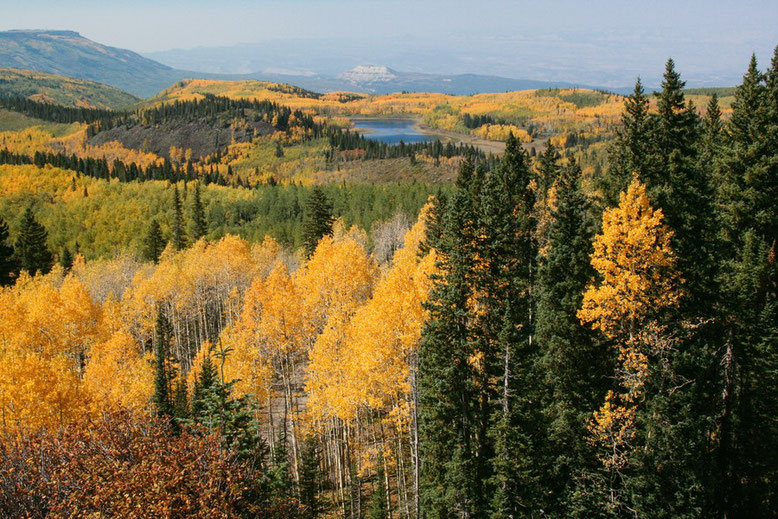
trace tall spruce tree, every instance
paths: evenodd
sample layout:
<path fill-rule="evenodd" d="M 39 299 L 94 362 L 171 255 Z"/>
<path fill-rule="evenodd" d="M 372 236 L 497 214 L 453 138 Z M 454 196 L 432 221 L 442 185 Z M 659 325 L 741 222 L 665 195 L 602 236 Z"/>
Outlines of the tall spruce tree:
<path fill-rule="evenodd" d="M 515 516 L 522 509 L 537 509 L 540 490 L 537 485 L 534 440 L 537 423 L 537 407 L 533 405 L 533 362 L 536 352 L 533 342 L 535 314 L 535 260 L 537 253 L 535 230 L 535 193 L 531 187 L 532 174 L 528 156 L 514 136 L 510 134 L 501 163 L 487 174 L 480 191 L 476 275 L 473 281 L 479 312 L 474 320 L 473 335 L 475 349 L 483 355 L 483 379 L 477 382 L 482 392 L 479 403 L 486 439 L 481 448 L 480 457 L 491 457 L 488 473 L 493 490 L 489 510 L 493 518 Z"/>
<path fill-rule="evenodd" d="M 157 263 L 166 246 L 166 242 L 164 238 L 160 227 L 156 219 L 152 219 L 143 242 L 142 254 L 141 255 L 143 260 L 151 262 Z"/>
<path fill-rule="evenodd" d="M 303 240 L 306 253 L 310 256 L 314 252 L 319 241 L 323 236 L 331 234 L 334 220 L 332 210 L 332 205 L 324 192 L 318 187 L 314 187 L 311 192 L 306 204 L 303 225 Z"/>
<path fill-rule="evenodd" d="M 603 202 L 606 207 L 617 205 L 620 192 L 625 191 L 635 173 L 642 178 L 654 167 L 653 162 L 654 155 L 652 121 L 649 112 L 649 100 L 642 85 L 641 78 L 637 78 L 632 94 L 625 99 L 625 108 L 622 115 L 621 124 L 617 130 L 615 140 L 610 152 L 610 159 L 607 173 L 599 181 L 600 189 L 604 198 Z"/>
<path fill-rule="evenodd" d="M 314 519 L 322 515 L 323 511 L 323 506 L 320 495 L 320 489 L 322 484 L 321 463 L 319 452 L 319 448 L 315 439 L 311 438 L 306 441 L 303 451 L 300 464 L 299 483 L 299 489 L 300 503 L 304 506 L 303 519 Z"/>
<path fill-rule="evenodd" d="M 45 228 L 36 221 L 31 207 L 27 207 L 22 217 L 17 238 L 14 245 L 15 255 L 16 262 L 19 268 L 28 272 L 32 275 L 38 273 L 45 274 L 50 271 L 54 263 L 52 255 L 47 246 L 47 232 Z"/>
<path fill-rule="evenodd" d="M 774 203 L 778 181 L 778 123 L 776 105 L 778 97 L 778 48 L 776 54 L 767 74 L 761 74 L 753 55 L 742 83 L 737 89 L 732 115 L 727 126 L 728 144 L 720 162 L 718 198 L 722 213 L 724 252 L 720 282 L 726 299 L 721 309 L 726 321 L 725 349 L 721 359 L 723 386 L 716 432 L 717 452 L 716 510 L 721 516 L 738 517 L 771 516 L 778 505 L 778 494 L 772 484 L 778 476 L 778 408 L 774 398 L 765 397 L 778 393 L 778 315 L 776 311 L 778 296 L 778 274 L 775 263 L 775 251 L 778 238 L 778 209 Z"/>
<path fill-rule="evenodd" d="M 178 251 L 182 250 L 185 247 L 186 241 L 183 217 L 183 212 L 181 200 L 178 188 L 175 185 L 173 199 L 173 207 L 174 211 L 172 229 L 173 234 L 172 239 L 173 247 Z"/>
<path fill-rule="evenodd" d="M 548 233 L 549 252 L 541 258 L 538 279 L 538 305 L 536 335 L 539 352 L 537 380 L 543 387 L 541 400 L 546 441 L 539 448 L 544 452 L 543 485 L 548 497 L 544 510 L 551 515 L 568 516 L 572 514 L 573 495 L 577 490 L 575 482 L 597 467 L 597 461 L 586 441 L 588 424 L 593 412 L 604 398 L 609 372 L 608 349 L 597 341 L 591 329 L 581 324 L 577 316 L 582 304 L 584 291 L 595 274 L 590 262 L 595 227 L 590 215 L 590 204 L 580 185 L 581 169 L 572 160 L 563 170 L 557 189 L 558 196 Z"/>
<path fill-rule="evenodd" d="M 70 250 L 66 245 L 63 249 L 59 259 L 60 266 L 67 272 L 72 268 L 74 260 L 73 255 Z"/>
<path fill-rule="evenodd" d="M 190 233 L 193 241 L 196 241 L 206 236 L 208 230 L 204 207 L 202 203 L 200 182 L 196 182 L 191 209 L 191 220 L 190 225 L 191 229 Z"/>
<path fill-rule="evenodd" d="M 484 512 L 473 508 L 485 500 L 482 483 L 484 461 L 478 459 L 477 392 L 475 381 L 475 367 L 472 361 L 474 351 L 470 340 L 472 316 L 469 309 L 474 263 L 474 249 L 476 237 L 476 216 L 473 199 L 463 178 L 473 177 L 472 163 L 466 162 L 461 165 L 457 189 L 448 200 L 437 237 L 428 236 L 430 246 L 436 249 L 441 274 L 435 276 L 428 303 L 429 317 L 424 327 L 419 352 L 418 386 L 419 398 L 419 446 L 421 466 L 421 512 L 425 518 L 443 518 L 458 514 L 473 516 Z"/>
<path fill-rule="evenodd" d="M 382 451 L 378 457 L 376 476 L 376 482 L 373 494 L 367 512 L 367 519 L 389 519 L 388 509 L 387 490 L 385 479 L 384 457 Z"/>
<path fill-rule="evenodd" d="M 715 276 L 711 276 L 718 266 L 717 223 L 714 215 L 712 171 L 704 167 L 700 158 L 704 127 L 692 104 L 685 101 L 684 85 L 672 59 L 668 59 L 660 92 L 655 93 L 658 114 L 653 115 L 653 150 L 652 167 L 641 176 L 652 203 L 663 210 L 665 221 L 674 232 L 671 243 L 676 259 L 676 265 L 684 281 L 680 312 L 665 319 L 663 325 L 677 334 L 679 345 L 669 351 L 646 384 L 646 401 L 636 414 L 643 445 L 633 459 L 635 471 L 624 483 L 634 497 L 633 506 L 643 514 L 651 513 L 662 502 L 672 502 L 672 506 L 664 506 L 667 514 L 687 515 L 706 508 L 710 500 L 710 482 L 712 467 L 708 438 L 713 434 L 718 390 L 716 386 L 718 360 L 715 353 L 721 346 L 721 335 L 716 318 L 716 298 L 719 292 Z"/>
<path fill-rule="evenodd" d="M 17 270 L 17 265 L 13 248 L 9 242 L 9 229 L 7 223 L 0 216 L 0 286 L 6 286 L 13 283 Z"/>
<path fill-rule="evenodd" d="M 155 369 L 154 392 L 152 400 L 158 416 L 165 417 L 173 417 L 173 407 L 171 401 L 170 375 L 169 371 L 168 360 L 171 332 L 171 326 L 163 310 L 160 308 L 157 312 L 155 342 Z"/>

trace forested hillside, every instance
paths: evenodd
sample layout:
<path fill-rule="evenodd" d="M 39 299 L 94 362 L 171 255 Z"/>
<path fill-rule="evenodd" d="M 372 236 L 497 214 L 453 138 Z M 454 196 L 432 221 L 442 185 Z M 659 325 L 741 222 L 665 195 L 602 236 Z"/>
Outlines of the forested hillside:
<path fill-rule="evenodd" d="M 0 97 L 21 97 L 41 102 L 46 102 L 64 106 L 105 109 L 117 109 L 126 108 L 139 102 L 139 98 L 115 88 L 99 83 L 50 74 L 18 69 L 4 68 L 0 70 Z"/>
<path fill-rule="evenodd" d="M 639 79 L 630 97 L 589 90 L 533 91 L 482 96 L 319 94 L 283 85 L 184 81 L 131 111 L 65 106 L 17 97 L 0 100 L 17 126 L 0 134 L 0 511 L 11 517 L 265 517 L 273 518 L 774 517 L 778 508 L 778 347 L 778 48 L 764 72 L 753 57 L 736 91 L 685 92 L 683 79 L 668 59 L 661 91 L 647 95 Z M 381 144 L 354 133 L 345 115 L 368 113 L 418 115 L 431 127 L 507 141 L 500 156 L 454 143 Z"/>

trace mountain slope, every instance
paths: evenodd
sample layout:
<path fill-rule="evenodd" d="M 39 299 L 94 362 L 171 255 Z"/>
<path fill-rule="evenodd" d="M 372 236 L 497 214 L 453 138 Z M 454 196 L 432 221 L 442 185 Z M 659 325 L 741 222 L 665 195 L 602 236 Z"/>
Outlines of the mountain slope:
<path fill-rule="evenodd" d="M 66 106 L 89 108 L 116 109 L 124 108 L 139 102 L 140 98 L 116 88 L 95 82 L 57 75 L 18 69 L 0 68 L 0 97 L 20 96 L 41 102 L 46 102 Z"/>
<path fill-rule="evenodd" d="M 79 33 L 71 31 L 14 31 L 0 32 L 0 67 L 5 67 L 34 70 L 40 72 L 70 76 L 104 83 L 139 96 L 148 97 L 158 92 L 178 80 L 188 76 L 186 72 L 176 70 L 128 50 L 105 46 L 82 37 Z"/>

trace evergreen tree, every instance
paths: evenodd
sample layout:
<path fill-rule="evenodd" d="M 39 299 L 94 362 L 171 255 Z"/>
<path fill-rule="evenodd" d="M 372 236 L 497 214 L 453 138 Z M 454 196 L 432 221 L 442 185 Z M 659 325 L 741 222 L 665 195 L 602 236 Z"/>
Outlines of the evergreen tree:
<path fill-rule="evenodd" d="M 555 184 L 558 179 L 560 169 L 558 164 L 559 154 L 555 146 L 548 140 L 544 151 L 539 156 L 536 162 L 537 165 L 538 191 L 539 198 L 544 200 L 550 188 Z"/>
<path fill-rule="evenodd" d="M 478 445 L 473 444 L 476 437 L 477 397 L 472 356 L 474 351 L 469 340 L 471 319 L 468 302 L 472 294 L 470 283 L 473 277 L 474 249 L 476 230 L 472 196 L 466 191 L 467 185 L 461 178 L 457 182 L 459 187 L 446 203 L 446 210 L 442 217 L 440 234 L 433 239 L 428 235 L 429 245 L 438 251 L 438 264 L 442 274 L 435 276 L 428 303 L 429 317 L 424 327 L 419 352 L 418 386 L 419 396 L 419 448 L 422 468 L 420 496 L 423 516 L 433 518 L 449 517 L 453 514 L 474 514 L 473 503 L 483 501 L 486 497 L 483 493 L 481 475 L 476 467 Z M 465 162 L 460 171 L 466 175 L 472 174 Z"/>
<path fill-rule="evenodd" d="M 9 229 L 7 223 L 0 216 L 0 286 L 6 286 L 12 284 L 17 272 L 17 266 L 13 248 L 9 243 Z"/>
<path fill-rule="evenodd" d="M 331 234 L 333 222 L 332 205 L 323 191 L 319 187 L 314 187 L 308 199 L 306 206 L 303 225 L 303 240 L 306 252 L 310 256 L 314 252 L 319 241 L 323 236 Z"/>
<path fill-rule="evenodd" d="M 717 94 L 714 93 L 711 98 L 706 108 L 706 114 L 703 120 L 702 145 L 700 158 L 701 166 L 709 173 L 713 192 L 716 192 L 720 183 L 720 179 L 718 175 L 717 168 L 723 150 L 724 140 L 724 126 L 723 122 Z"/>
<path fill-rule="evenodd" d="M 681 343 L 657 370 L 657 375 L 648 380 L 646 403 L 637 414 L 637 419 L 645 424 L 645 443 L 634 459 L 636 472 L 625 484 L 635 496 L 634 506 L 645 513 L 655 510 L 660 502 L 672 500 L 674 506 L 665 508 L 670 514 L 683 515 L 705 507 L 710 498 L 710 479 L 713 463 L 708 448 L 708 439 L 713 432 L 718 392 L 716 385 L 718 361 L 715 353 L 721 346 L 721 334 L 716 317 L 715 301 L 720 292 L 714 275 L 718 263 L 717 226 L 714 217 L 712 172 L 704 167 L 700 159 L 703 125 L 693 106 L 685 101 L 684 85 L 671 58 L 667 62 L 660 93 L 656 93 L 658 113 L 654 117 L 655 168 L 645 172 L 641 180 L 645 183 L 650 200 L 663 211 L 665 220 L 674 233 L 671 244 L 677 260 L 676 264 L 684 283 L 684 294 L 678 314 L 666 320 L 663 325 L 677 333 Z M 680 380 L 685 382 L 669 396 L 667 385 Z M 665 470 L 655 470 L 659 462 Z"/>
<path fill-rule="evenodd" d="M 778 121 L 776 117 L 778 54 L 777 50 L 767 74 L 760 74 L 753 55 L 742 84 L 737 88 L 732 115 L 727 126 L 728 142 L 721 159 L 718 196 L 721 209 L 725 248 L 721 282 L 725 297 L 722 312 L 726 321 L 725 349 L 721 359 L 723 386 L 716 437 L 718 441 L 716 496 L 717 512 L 728 517 L 771 516 L 778 505 L 778 496 L 772 483 L 778 475 L 778 410 L 774 399 L 764 396 L 778 393 L 778 340 L 777 325 L 778 275 L 775 262 L 775 250 L 778 237 L 778 209 L 775 204 L 778 182 Z"/>
<path fill-rule="evenodd" d="M 267 480 L 267 484 L 273 494 L 289 497 L 293 495 L 294 491 L 294 483 L 291 473 L 291 465 L 287 448 L 287 441 L 286 428 L 282 426 L 279 432 L 279 436 L 271 452 L 271 465 L 268 471 Z"/>
<path fill-rule="evenodd" d="M 476 383 L 484 394 L 479 399 L 482 435 L 489 439 L 481 448 L 478 458 L 491 458 L 490 465 L 483 477 L 490 477 L 494 490 L 490 505 L 492 518 L 510 517 L 527 508 L 539 508 L 540 490 L 537 485 L 534 438 L 538 422 L 537 407 L 532 404 L 535 385 L 532 365 L 536 350 L 533 345 L 535 306 L 535 259 L 537 252 L 535 210 L 535 193 L 530 187 L 531 175 L 529 158 L 516 138 L 510 134 L 502 160 L 498 167 L 488 173 L 480 192 L 479 207 L 479 227 L 476 257 L 479 263 L 474 281 L 474 289 L 480 309 L 474 323 L 475 350 L 483 353 L 484 378 Z"/>
<path fill-rule="evenodd" d="M 242 458 L 251 460 L 258 464 L 265 454 L 264 444 L 259 436 L 258 425 L 254 417 L 254 407 L 248 396 L 232 398 L 232 389 L 235 381 L 225 382 L 223 373 L 225 360 L 231 352 L 230 348 L 221 347 L 205 357 L 193 391 L 190 418 L 185 422 L 202 425 L 209 433 L 218 433 L 225 447 L 230 449 Z M 220 362 L 220 368 L 214 365 L 212 357 Z"/>
<path fill-rule="evenodd" d="M 152 400 L 155 406 L 158 416 L 162 416 L 173 417 L 173 409 L 170 397 L 170 376 L 168 364 L 171 331 L 170 324 L 163 310 L 159 308 L 156 323 L 155 368 L 154 394 Z"/>
<path fill-rule="evenodd" d="M 590 262 L 595 224 L 591 221 L 589 202 L 580 185 L 581 169 L 572 161 L 563 171 L 557 190 L 558 197 L 548 234 L 549 249 L 540 266 L 538 283 L 537 342 L 540 356 L 537 368 L 538 380 L 543 386 L 542 398 L 543 418 L 547 440 L 542 448 L 546 452 L 543 485 L 549 497 L 548 505 L 544 510 L 552 515 L 568 516 L 576 482 L 582 475 L 596 467 L 596 460 L 585 440 L 587 436 L 587 424 L 593 411 L 604 398 L 608 369 L 607 348 L 597 342 L 591 330 L 580 323 L 577 314 L 582 304 L 584 291 L 595 274 Z"/>
<path fill-rule="evenodd" d="M 321 476 L 319 449 L 315 440 L 312 438 L 307 440 L 303 451 L 300 465 L 299 486 L 300 503 L 304 506 L 304 513 L 303 517 L 306 519 L 313 519 L 318 517 L 323 513 L 323 509 L 320 497 Z"/>
<path fill-rule="evenodd" d="M 625 99 L 625 109 L 622 115 L 621 125 L 617 131 L 616 136 L 610 155 L 610 162 L 608 172 L 600 181 L 604 199 L 605 206 L 612 206 L 618 203 L 619 192 L 625 191 L 635 172 L 641 179 L 654 167 L 652 163 L 653 149 L 652 123 L 649 112 L 649 100 L 645 93 L 641 80 L 638 77 L 632 94 Z"/>
<path fill-rule="evenodd" d="M 162 235 L 161 229 L 157 221 L 153 219 L 150 224 L 146 235 L 143 241 L 142 260 L 156 263 L 164 250 L 166 243 Z"/>
<path fill-rule="evenodd" d="M 196 241 L 206 236 L 208 230 L 206 220 L 204 207 L 201 198 L 201 191 L 200 184 L 198 181 L 195 186 L 191 211 L 191 236 L 193 241 Z"/>
<path fill-rule="evenodd" d="M 387 490 L 385 480 L 385 473 L 383 452 L 379 452 L 376 474 L 376 483 L 372 498 L 367 511 L 367 519 L 388 519 L 388 511 Z"/>
<path fill-rule="evenodd" d="M 172 229 L 173 232 L 172 241 L 174 249 L 178 251 L 182 250 L 185 246 L 186 239 L 184 226 L 182 205 L 180 196 L 177 185 L 175 186 L 174 191 L 173 203 L 174 213 Z"/>
<path fill-rule="evenodd" d="M 36 221 L 31 208 L 27 207 L 22 217 L 18 235 L 14 246 L 16 262 L 20 269 L 27 271 L 32 275 L 39 273 L 44 274 L 48 273 L 53 265 L 53 258 L 46 244 L 47 238 L 47 232 L 43 226 Z"/>
<path fill-rule="evenodd" d="M 187 388 L 186 382 L 183 377 L 179 377 L 179 378 L 173 393 L 172 405 L 173 409 L 173 415 L 179 422 L 189 418 L 190 412 Z"/>
<path fill-rule="evenodd" d="M 66 272 L 70 271 L 73 265 L 74 260 L 73 256 L 68 247 L 64 247 L 62 252 L 60 256 L 60 264 Z"/>
<path fill-rule="evenodd" d="M 275 156 L 279 158 L 284 156 L 284 151 L 280 141 L 276 141 L 276 143 Z"/>
<path fill-rule="evenodd" d="M 192 418 L 198 420 L 202 423 L 206 419 L 208 411 L 208 397 L 213 391 L 218 382 L 216 369 L 209 354 L 204 359 L 200 371 L 197 375 L 191 400 L 191 412 Z"/>

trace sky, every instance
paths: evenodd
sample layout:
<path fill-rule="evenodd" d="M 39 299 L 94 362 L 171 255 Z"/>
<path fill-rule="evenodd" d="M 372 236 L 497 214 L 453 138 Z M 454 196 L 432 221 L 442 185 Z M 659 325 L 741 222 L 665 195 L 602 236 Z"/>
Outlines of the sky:
<path fill-rule="evenodd" d="M 766 65 L 778 40 L 778 1 L 774 0 L 552 0 L 283 0 L 153 0 L 114 1 L 110 0 L 0 0 L 0 29 L 70 29 L 103 44 L 130 49 L 160 59 L 160 51 L 293 41 L 303 48 L 306 41 L 320 53 L 330 45 L 335 54 L 343 49 L 362 50 L 361 56 L 387 60 L 395 59 L 397 63 L 375 63 L 414 68 L 413 52 L 421 55 L 415 69 L 443 73 L 468 72 L 543 79 L 574 79 L 593 72 L 612 83 L 637 75 L 657 76 L 665 59 L 670 56 L 693 78 L 716 80 L 741 76 L 752 51 Z M 278 67 L 284 66 L 284 56 L 278 56 Z"/>

